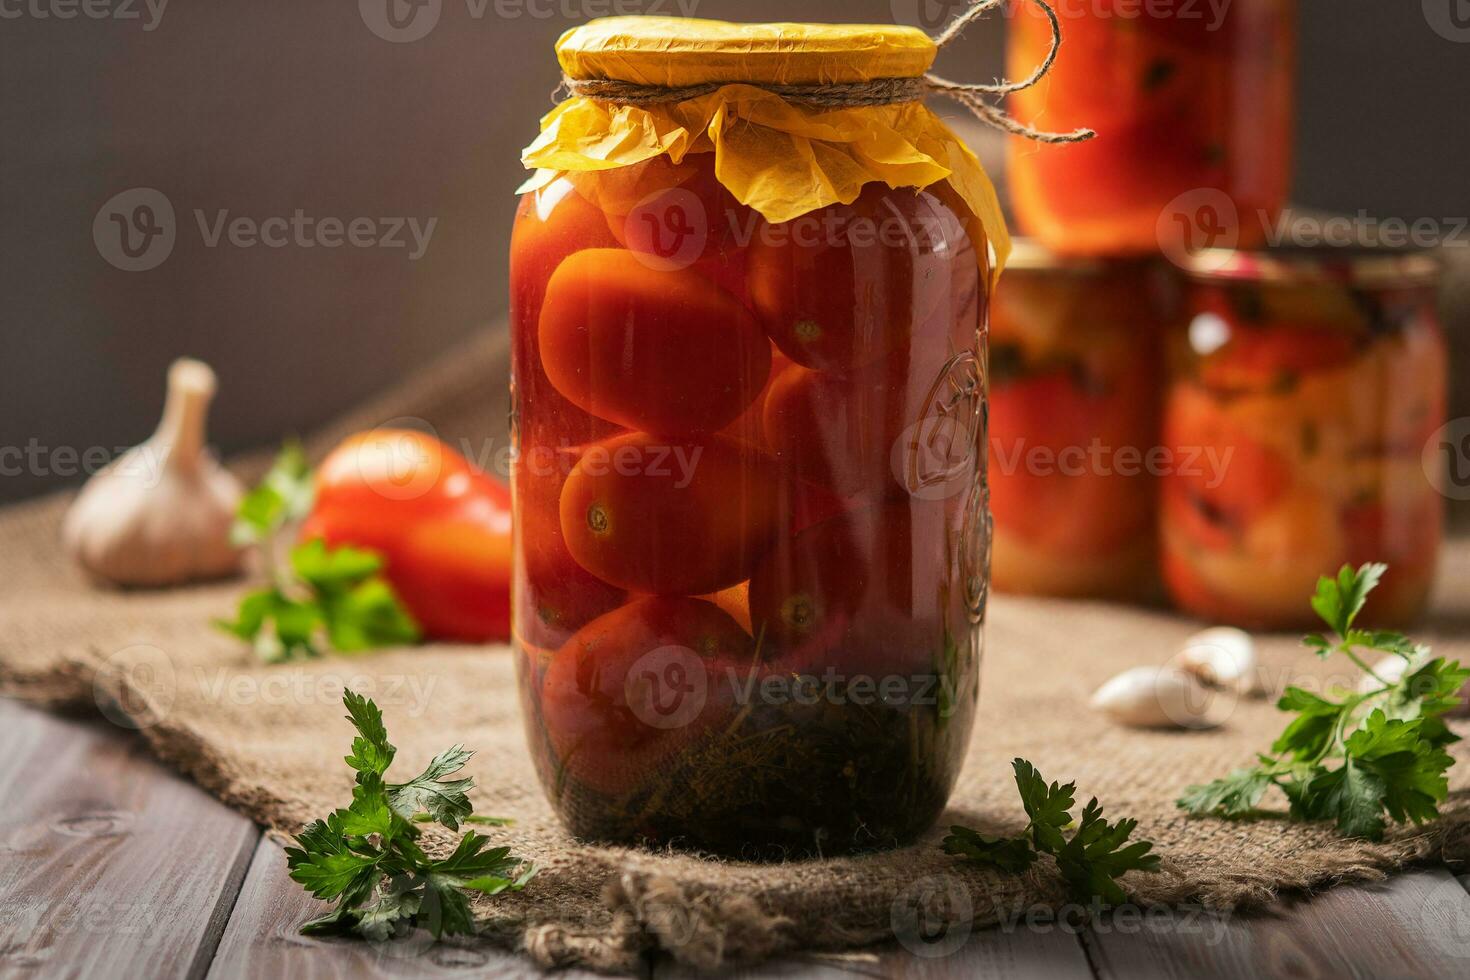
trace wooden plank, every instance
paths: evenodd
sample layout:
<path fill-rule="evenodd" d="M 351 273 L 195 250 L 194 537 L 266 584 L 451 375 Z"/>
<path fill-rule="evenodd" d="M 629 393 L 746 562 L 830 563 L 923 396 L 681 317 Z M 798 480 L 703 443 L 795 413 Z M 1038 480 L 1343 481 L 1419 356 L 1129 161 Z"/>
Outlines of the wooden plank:
<path fill-rule="evenodd" d="M 923 957 L 900 947 L 832 956 L 816 955 L 796 957 L 721 974 L 729 980 L 846 980 L 866 976 L 904 980 L 971 980 L 980 976 L 990 980 L 1092 980 L 1093 976 L 1077 934 L 1050 926 L 1030 927 L 1022 922 L 1010 928 L 975 930 L 953 952 Z M 689 980 L 701 974 L 666 959 L 660 961 L 654 972 L 655 980 Z"/>
<path fill-rule="evenodd" d="M 456 939 L 433 944 L 426 936 L 380 944 L 349 940 L 318 939 L 299 936 L 300 924 L 324 912 L 327 906 L 308 895 L 300 886 L 288 878 L 284 849 L 271 839 L 261 839 L 214 961 L 209 977 L 228 980 L 239 977 L 290 977 L 294 980 L 425 978 L 432 980 L 492 976 L 506 980 L 541 980 L 544 973 L 523 957 L 479 943 L 472 944 Z M 561 971 L 554 975 L 575 980 L 594 976 L 580 971 Z"/>
<path fill-rule="evenodd" d="M 1402 875 L 1380 885 L 1335 888 L 1308 900 L 1298 900 L 1281 909 L 1250 916 L 1188 917 L 1186 912 L 1130 923 L 1125 929 L 1105 920 L 1083 937 L 1099 977 L 1138 980 L 1162 978 L 1302 976 L 1460 978 L 1470 974 L 1470 896 L 1446 870 L 1429 870 Z"/>
<path fill-rule="evenodd" d="M 165 771 L 150 758 L 140 738 L 101 722 L 87 723 L 54 717 L 0 698 L 0 801 L 0 976 L 199 977 L 206 972 L 259 837 L 258 828 L 193 785 Z"/>

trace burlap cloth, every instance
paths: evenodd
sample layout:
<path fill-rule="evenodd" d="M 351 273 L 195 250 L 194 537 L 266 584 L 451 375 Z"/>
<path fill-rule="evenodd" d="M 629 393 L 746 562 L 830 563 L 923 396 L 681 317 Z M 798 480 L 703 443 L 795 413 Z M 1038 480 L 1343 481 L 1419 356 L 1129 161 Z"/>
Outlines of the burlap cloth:
<path fill-rule="evenodd" d="M 116 722 L 139 727 L 157 754 L 229 804 L 272 830 L 289 832 L 349 799 L 351 776 L 342 760 L 351 736 L 338 700 L 344 682 L 380 700 L 404 770 L 457 741 L 479 751 L 471 765 L 478 812 L 515 818 L 514 827 L 496 833 L 543 868 L 526 892 L 485 902 L 489 941 L 524 950 L 540 963 L 625 971 L 655 947 L 699 968 L 797 950 L 838 949 L 911 936 L 916 907 L 982 926 L 1016 917 L 1034 903 L 1058 904 L 1063 898 L 1049 864 L 1027 877 L 1005 877 L 966 867 L 941 852 L 942 826 L 906 850 L 854 858 L 758 865 L 580 844 L 563 833 L 543 796 L 526 752 L 511 660 L 505 649 L 434 647 L 265 668 L 208 622 L 230 612 L 241 583 L 156 593 L 110 593 L 90 589 L 58 553 L 57 530 L 67 499 L 54 496 L 0 513 L 0 692 L 46 705 L 101 709 Z M 1381 845 L 1342 840 L 1325 828 L 1267 819 L 1246 823 L 1186 819 L 1172 802 L 1185 785 L 1247 763 L 1280 730 L 1280 715 L 1265 701 L 1240 701 L 1224 728 L 1207 734 L 1142 733 L 1115 728 L 1085 706 L 1090 692 L 1121 668 L 1164 661 L 1196 624 L 1165 614 L 1106 606 L 996 597 L 992 604 L 976 737 L 944 824 L 959 822 L 999 831 L 1017 828 L 1022 819 L 1008 763 L 1024 755 L 1051 779 L 1077 780 L 1082 797 L 1096 794 L 1114 816 L 1134 815 L 1163 858 L 1163 873 L 1131 875 L 1126 883 L 1139 903 L 1195 902 L 1234 909 L 1268 901 L 1279 892 L 1374 878 L 1412 862 L 1462 859 L 1470 849 L 1469 767 L 1455 774 L 1447 816 L 1430 826 L 1397 832 Z M 503 444 L 506 362 L 504 332 L 492 332 L 311 441 L 318 451 L 346 431 L 406 415 L 427 420 L 446 438 Z M 1470 541 L 1450 548 L 1437 613 L 1417 634 L 1463 660 L 1468 654 Z M 1288 637 L 1265 640 L 1263 654 L 1273 688 L 1327 678 L 1331 671 Z M 261 465 L 257 458 L 240 463 L 247 476 Z"/>

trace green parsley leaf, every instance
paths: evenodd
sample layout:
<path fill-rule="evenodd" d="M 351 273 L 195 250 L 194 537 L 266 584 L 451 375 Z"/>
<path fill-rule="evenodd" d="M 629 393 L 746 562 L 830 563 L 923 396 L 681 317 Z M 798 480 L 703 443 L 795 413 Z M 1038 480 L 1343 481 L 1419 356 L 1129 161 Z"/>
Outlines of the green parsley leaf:
<path fill-rule="evenodd" d="M 1132 870 L 1152 872 L 1159 871 L 1159 857 L 1150 853 L 1154 844 L 1144 841 L 1128 842 L 1137 826 L 1137 820 L 1125 819 L 1110 825 L 1104 818 L 1097 800 L 1093 798 L 1084 809 L 1080 823 L 1072 837 L 1056 855 L 1058 867 L 1070 887 L 1073 898 L 1084 903 L 1099 898 L 1105 906 L 1116 906 L 1126 901 L 1126 895 L 1116 880 Z"/>
<path fill-rule="evenodd" d="M 1378 585 L 1388 567 L 1382 564 L 1366 564 L 1356 571 L 1349 565 L 1344 565 L 1339 571 L 1336 579 L 1324 576 L 1319 581 L 1316 594 L 1311 601 L 1312 608 L 1326 624 L 1341 636 L 1346 637 L 1350 632 L 1354 621 L 1364 605 L 1368 594 Z"/>
<path fill-rule="evenodd" d="M 458 830 L 460 821 L 473 812 L 466 793 L 473 784 L 471 779 L 447 780 L 443 778 L 461 770 L 474 754 L 457 745 L 432 760 L 426 770 L 409 783 L 387 786 L 387 798 L 389 807 L 404 820 L 412 820 L 421 812 L 425 812 L 435 821 L 453 830 Z"/>
<path fill-rule="evenodd" d="M 953 826 L 943 842 L 943 848 L 946 853 L 958 856 L 980 865 L 989 865 L 1008 873 L 1021 873 L 1029 869 L 1039 857 L 1027 837 L 1007 838 L 992 837 L 962 826 Z"/>
<path fill-rule="evenodd" d="M 334 814 L 323 821 L 312 822 L 296 839 L 298 847 L 286 849 L 291 878 L 301 884 L 316 898 L 330 900 L 351 892 L 360 892 L 372 879 L 376 870 L 379 853 L 371 851 L 362 853 L 350 846 L 350 840 L 344 833 L 340 819 Z"/>
<path fill-rule="evenodd" d="M 1178 805 L 1195 814 L 1218 814 L 1232 818 L 1241 817 L 1253 812 L 1267 791 L 1273 784 L 1270 775 L 1255 768 L 1235 770 L 1226 777 L 1206 784 L 1191 786 L 1179 800 Z"/>
<path fill-rule="evenodd" d="M 1060 785 L 1054 782 L 1048 785 L 1032 765 L 1024 759 L 1013 760 L 1015 778 L 1025 810 L 1031 821 L 1031 833 L 1037 847 L 1054 854 L 1065 843 L 1060 831 L 1073 822 L 1069 811 L 1074 804 L 1075 784 Z"/>
<path fill-rule="evenodd" d="M 1027 871 L 1044 852 L 1053 856 L 1074 900 L 1089 905 L 1098 900 L 1108 906 L 1120 904 L 1127 898 L 1117 879 L 1129 871 L 1158 871 L 1159 858 L 1149 853 L 1154 845 L 1143 841 L 1129 842 L 1138 822 L 1130 819 L 1108 824 L 1095 797 L 1084 810 L 1083 817 L 1069 840 L 1062 832 L 1073 823 L 1070 811 L 1075 799 L 1075 784 L 1047 783 L 1031 763 L 1018 758 L 1012 762 L 1017 786 L 1030 821 L 1021 835 L 1008 839 L 988 836 L 962 826 L 954 826 L 942 843 L 945 851 L 967 861 L 1013 874 Z"/>
<path fill-rule="evenodd" d="M 264 479 L 242 499 L 231 534 L 232 540 L 238 548 L 267 541 L 288 524 L 305 517 L 311 509 L 315 494 L 311 469 L 300 441 L 292 439 L 285 443 Z"/>
<path fill-rule="evenodd" d="M 378 941 L 423 928 L 435 937 L 473 933 L 476 927 L 468 895 L 475 893 L 491 896 L 524 888 L 536 870 L 505 847 L 488 847 L 489 838 L 468 831 L 448 858 L 432 860 L 419 844 L 417 823 L 436 821 L 451 830 L 475 819 L 467 794 L 472 785 L 471 779 L 446 779 L 460 771 L 473 755 L 459 745 L 438 755 L 421 775 L 405 784 L 388 784 L 384 778 L 396 755 L 376 703 L 349 690 L 342 697 L 357 734 L 346 762 L 357 772 L 352 804 L 306 827 L 287 851 L 290 876 L 318 899 L 338 901 L 334 911 L 305 923 L 300 930 L 307 935 L 354 935 Z M 506 822 L 485 816 L 477 822 L 500 825 Z"/>
<path fill-rule="evenodd" d="M 346 653 L 419 642 L 423 633 L 402 604 L 387 581 L 379 576 L 384 561 L 377 553 L 348 546 L 331 549 L 318 538 L 295 547 L 289 558 L 296 582 L 252 592 L 241 600 L 235 620 L 216 620 L 216 626 L 252 644 L 258 655 L 269 664 L 320 655 L 327 648 Z M 296 593 L 287 594 L 288 584 Z"/>
<path fill-rule="evenodd" d="M 1389 823 L 1420 823 L 1436 818 L 1448 792 L 1447 773 L 1454 761 L 1443 748 L 1459 739 L 1447 727 L 1442 717 L 1461 703 L 1460 692 L 1470 677 L 1470 670 L 1434 657 L 1431 651 L 1397 632 L 1357 628 L 1355 622 L 1388 566 L 1367 564 L 1356 570 L 1344 565 L 1335 578 L 1322 577 L 1311 605 L 1336 635 L 1309 634 L 1303 643 L 1323 657 L 1342 655 L 1366 672 L 1371 669 L 1360 654 L 1366 650 L 1405 658 L 1405 669 L 1399 680 L 1359 692 L 1337 692 L 1338 701 L 1296 688 L 1288 688 L 1277 707 L 1295 716 L 1256 767 L 1237 770 L 1223 779 L 1187 788 L 1177 804 L 1193 814 L 1241 818 L 1252 812 L 1273 784 L 1286 795 L 1291 819 L 1332 821 L 1344 835 L 1380 840 Z"/>

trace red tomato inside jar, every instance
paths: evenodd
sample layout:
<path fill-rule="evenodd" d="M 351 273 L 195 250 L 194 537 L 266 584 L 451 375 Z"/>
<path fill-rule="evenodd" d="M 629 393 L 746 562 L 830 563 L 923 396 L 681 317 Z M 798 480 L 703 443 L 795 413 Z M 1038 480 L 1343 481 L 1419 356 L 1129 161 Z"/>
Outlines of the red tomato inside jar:
<path fill-rule="evenodd" d="M 987 250 L 952 191 L 868 185 L 856 200 L 778 224 L 737 203 L 715 178 L 713 153 L 558 179 L 524 199 L 513 239 L 517 564 L 515 623 L 530 740 L 548 792 L 573 833 L 601 839 L 675 841 L 729 853 L 862 850 L 912 839 L 941 812 L 963 755 L 973 711 L 986 583 L 982 374 Z"/>
<path fill-rule="evenodd" d="M 992 572 L 996 589 L 1030 594 L 1098 598 L 1143 598 L 1156 589 L 1156 515 L 1164 292 L 1152 262 L 1063 259 L 1030 242 L 1017 242 L 993 305 L 990 339 L 990 486 L 995 525 Z"/>
<path fill-rule="evenodd" d="M 1093 255 L 1140 254 L 1177 244 L 1181 248 L 1257 246 L 1283 206 L 1290 189 L 1295 95 L 1296 0 L 1237 0 L 1223 5 L 1092 0 L 1058 5 L 1064 42 L 1053 71 L 1041 82 L 1012 96 L 1013 112 L 1023 122 L 1049 129 L 1095 128 L 1098 137 L 1079 145 L 1057 146 L 1012 139 L 1008 170 L 1014 209 L 1022 230 L 1056 252 Z M 1025 78 L 1045 57 L 1052 42 L 1051 23 L 1032 5 L 1022 5 L 1010 19 L 1009 64 L 1012 78 Z"/>
<path fill-rule="evenodd" d="M 1348 563 L 1386 562 L 1390 569 L 1364 615 L 1374 626 L 1406 622 L 1422 611 L 1432 586 L 1443 529 L 1443 501 L 1424 462 L 1425 446 L 1444 422 L 1447 410 L 1447 352 L 1437 313 L 1438 264 L 1425 254 L 1325 249 L 1248 253 L 1202 252 L 1192 261 L 1187 323 L 1172 335 L 1164 436 L 1176 468 L 1163 482 L 1162 551 L 1166 583 L 1177 605 L 1203 618 L 1265 628 L 1295 628 L 1311 624 L 1312 612 L 1300 598 L 1312 592 L 1318 576 Z"/>

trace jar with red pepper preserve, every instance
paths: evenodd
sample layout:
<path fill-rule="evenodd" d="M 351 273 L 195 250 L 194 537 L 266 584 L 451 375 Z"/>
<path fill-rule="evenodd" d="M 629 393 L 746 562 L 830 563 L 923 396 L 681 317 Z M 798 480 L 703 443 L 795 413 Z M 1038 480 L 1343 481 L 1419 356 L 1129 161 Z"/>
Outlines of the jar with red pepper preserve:
<path fill-rule="evenodd" d="M 1084 598 L 1140 599 L 1156 592 L 1156 515 L 1164 289 L 1158 265 L 1147 261 L 1062 258 L 1029 241 L 1016 241 L 993 305 L 990 338 L 990 487 L 995 526 L 992 559 L 992 584 L 1002 591 Z"/>
<path fill-rule="evenodd" d="M 557 47 L 569 79 L 651 85 L 737 82 L 670 103 L 575 96 L 549 116 L 526 161 L 540 170 L 525 189 L 512 240 L 516 556 L 513 625 L 528 738 L 545 790 L 568 829 L 584 838 L 683 845 L 747 857 L 861 851 L 911 841 L 941 813 L 963 760 L 974 718 L 988 575 L 983 372 L 987 295 L 1007 240 L 977 160 L 919 103 L 810 108 L 756 85 L 813 85 L 922 74 L 933 57 L 933 41 L 911 28 L 731 25 L 660 18 L 613 18 L 570 31 Z M 881 155 L 861 147 L 878 126 L 887 134 Z"/>
<path fill-rule="evenodd" d="M 1041 145 L 1021 139 L 1011 140 L 1008 173 L 1013 205 L 1021 230 L 1059 252 L 1099 255 L 1150 253 L 1185 230 L 1174 225 L 1179 219 L 1213 238 L 1208 244 L 1259 245 L 1286 201 L 1292 178 L 1297 0 L 1237 0 L 1221 5 L 1092 0 L 1058 7 L 1066 40 L 1054 69 L 1043 81 L 1012 96 L 1012 107 L 1021 121 L 1050 128 L 1095 127 L 1098 138 L 1076 146 Z M 1008 56 L 1012 77 L 1022 77 L 1051 44 L 1051 24 L 1036 8 L 1026 6 L 1011 17 Z M 1222 237 L 1238 230 L 1238 242 Z"/>
<path fill-rule="evenodd" d="M 1434 579 L 1443 526 L 1443 502 L 1423 464 L 1423 449 L 1447 416 L 1447 351 L 1437 312 L 1438 262 L 1427 254 L 1376 249 L 1285 249 L 1254 253 L 1203 251 L 1190 260 L 1186 322 L 1170 336 L 1165 438 L 1174 466 L 1164 482 L 1161 529 L 1163 570 L 1169 591 L 1179 607 L 1203 618 L 1268 629 L 1309 626 L 1313 616 L 1302 596 L 1312 593 L 1317 577 L 1346 563 L 1382 562 L 1390 566 L 1365 615 L 1375 625 L 1404 623 L 1422 611 Z"/>

